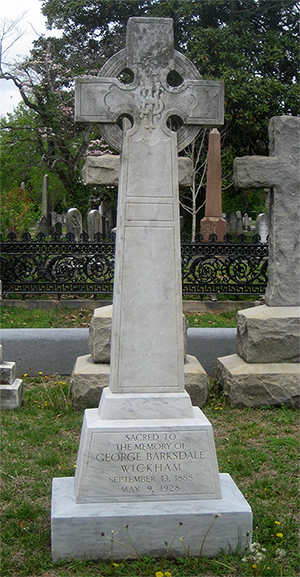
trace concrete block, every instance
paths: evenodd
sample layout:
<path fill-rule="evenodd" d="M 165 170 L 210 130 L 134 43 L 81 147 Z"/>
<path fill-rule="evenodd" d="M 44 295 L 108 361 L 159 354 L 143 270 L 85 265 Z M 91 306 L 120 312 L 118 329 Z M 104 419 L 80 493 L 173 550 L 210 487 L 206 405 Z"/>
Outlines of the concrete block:
<path fill-rule="evenodd" d="M 93 408 L 98 406 L 103 387 L 109 386 L 110 370 L 110 364 L 101 363 L 94 363 L 91 355 L 84 355 L 77 358 L 70 380 L 70 392 L 73 404 L 73 406 L 76 410 L 84 408 Z"/>
<path fill-rule="evenodd" d="M 270 307 L 266 305 L 252 308 L 237 312 L 237 353 L 248 363 L 299 363 L 300 359 L 300 307 Z"/>
<path fill-rule="evenodd" d="M 14 362 L 9 362 L 3 361 L 0 365 L 0 384 L 5 385 L 10 385 L 15 381 L 16 375 L 16 363 Z"/>
<path fill-rule="evenodd" d="M 232 406 L 247 407 L 255 407 L 284 404 L 289 407 L 294 408 L 299 407 L 300 401 L 300 368 L 299 364 L 291 363 L 253 363 L 249 364 L 236 354 L 218 359 L 217 378 L 229 400 Z"/>
<path fill-rule="evenodd" d="M 6 385 L 0 384 L 0 409 L 12 409 L 19 408 L 23 401 L 23 381 L 19 379 L 15 379 L 13 383 L 9 385 L 7 383 Z"/>

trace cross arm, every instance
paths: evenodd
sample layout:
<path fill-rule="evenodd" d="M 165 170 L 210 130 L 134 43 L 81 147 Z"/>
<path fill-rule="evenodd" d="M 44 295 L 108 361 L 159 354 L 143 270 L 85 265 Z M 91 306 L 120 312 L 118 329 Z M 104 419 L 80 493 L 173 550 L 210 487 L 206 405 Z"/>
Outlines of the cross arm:
<path fill-rule="evenodd" d="M 224 122 L 224 85 L 223 81 L 194 80 L 186 80 L 180 87 L 167 90 L 162 95 L 164 107 L 168 115 L 177 113 L 186 125 L 198 125 L 210 127 L 214 127 L 221 126 Z"/>
<path fill-rule="evenodd" d="M 270 188 L 276 185 L 280 179 L 280 175 L 282 172 L 281 160 L 276 157 L 250 156 L 246 156 L 234 159 L 233 180 L 235 186 L 242 189 L 245 188 L 256 188 L 265 187 Z"/>
<path fill-rule="evenodd" d="M 75 122 L 88 123 L 114 123 L 123 112 L 125 107 L 128 113 L 135 110 L 135 103 L 134 88 L 131 89 L 114 78 L 98 77 L 91 77 L 87 76 L 85 77 L 77 78 L 75 82 Z"/>
<path fill-rule="evenodd" d="M 97 156 L 88 156 L 82 171 L 82 176 L 85 183 L 89 185 L 103 185 L 118 186 L 120 167 L 120 156 L 116 155 L 107 155 Z M 187 157 L 178 157 L 178 176 L 180 188 L 187 188 L 192 185 L 193 169 L 193 164 L 191 159 Z"/>

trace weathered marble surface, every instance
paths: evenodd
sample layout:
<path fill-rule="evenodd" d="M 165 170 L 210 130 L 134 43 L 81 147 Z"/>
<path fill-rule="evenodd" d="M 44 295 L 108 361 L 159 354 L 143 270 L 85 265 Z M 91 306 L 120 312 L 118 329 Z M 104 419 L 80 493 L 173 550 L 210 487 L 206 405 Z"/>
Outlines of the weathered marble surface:
<path fill-rule="evenodd" d="M 237 312 L 237 353 L 248 363 L 299 363 L 300 357 L 300 307 L 268 307 L 266 304 L 261 306 Z"/>
<path fill-rule="evenodd" d="M 234 159 L 234 183 L 238 188 L 265 187 L 271 188 L 270 204 L 269 259 L 269 279 L 265 299 L 268 306 L 300 306 L 300 252 L 299 248 L 300 210 L 300 118 L 289 116 L 273 117 L 269 122 L 270 157 L 251 156 Z"/>
<path fill-rule="evenodd" d="M 126 557 L 135 558 L 135 553 L 119 543 L 129 545 L 126 525 L 139 554 L 163 558 L 166 552 L 165 541 L 171 542 L 178 528 L 178 523 L 182 523 L 180 531 L 172 546 L 172 551 L 179 557 L 187 556 L 180 538 L 184 536 L 184 542 L 189 549 L 191 556 L 198 556 L 202 541 L 206 538 L 203 550 L 203 556 L 214 557 L 222 550 L 228 551 L 243 551 L 248 540 L 247 532 L 251 541 L 252 527 L 252 515 L 250 507 L 233 481 L 228 474 L 220 474 L 222 499 L 154 502 L 106 503 L 76 504 L 74 497 L 74 478 L 57 478 L 53 480 L 51 517 L 52 521 L 52 560 L 57 561 L 61 559 L 82 559 L 85 555 L 94 559 L 109 559 L 111 555 L 111 544 L 109 539 L 101 537 L 102 533 L 110 537 L 113 530 L 117 536 L 114 546 L 114 560 L 122 560 Z M 216 514 L 220 514 L 210 531 L 209 529 Z"/>
<path fill-rule="evenodd" d="M 277 406 L 284 404 L 289 407 L 294 408 L 299 407 L 300 403 L 300 365 L 295 363 L 247 363 L 238 355 L 232 355 L 225 357 L 218 358 L 217 377 L 225 393 L 228 397 L 232 406 L 245 407 L 257 407 L 270 405 Z"/>
<path fill-rule="evenodd" d="M 199 408 L 194 408 L 190 413 L 187 393 L 155 396 L 158 414 L 160 402 L 162 418 L 156 418 L 151 413 L 152 403 L 148 401 L 149 394 L 127 395 L 123 402 L 132 405 L 132 419 L 123 420 L 118 413 L 111 414 L 120 399 L 113 399 L 117 395 L 104 388 L 99 409 L 89 409 L 85 411 L 75 477 L 76 503 L 119 502 L 143 500 L 143 502 L 172 500 L 178 501 L 200 499 L 221 499 L 221 491 L 212 429 L 211 425 Z M 135 416 L 145 412 L 149 419 L 140 419 Z M 134 486 L 131 476 L 141 476 Z M 126 406 L 126 414 L 130 414 L 130 409 Z M 173 404 L 175 410 L 169 411 Z M 108 419 L 102 418 L 110 414 Z"/>

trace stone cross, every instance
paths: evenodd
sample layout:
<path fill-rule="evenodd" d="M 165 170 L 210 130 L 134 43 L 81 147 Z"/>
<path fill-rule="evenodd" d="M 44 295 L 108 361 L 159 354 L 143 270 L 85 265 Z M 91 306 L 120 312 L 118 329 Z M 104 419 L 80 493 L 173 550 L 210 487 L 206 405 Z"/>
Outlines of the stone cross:
<path fill-rule="evenodd" d="M 200 126 L 216 126 L 223 123 L 223 82 L 202 81 L 195 68 L 185 57 L 173 49 L 173 23 L 171 19 L 149 18 L 130 18 L 127 27 L 126 48 L 113 56 L 102 69 L 99 77 L 84 77 L 76 80 L 75 97 L 75 121 L 102 124 L 102 136 L 118 151 L 122 150 L 119 182 L 113 315 L 110 389 L 111 393 L 179 393 L 184 391 L 184 356 L 182 323 L 180 242 L 177 151 L 188 145 L 198 132 Z M 181 118 L 182 126 L 176 134 L 167 127 L 167 120 L 171 117 Z M 133 79 L 132 84 L 122 84 L 116 77 L 125 69 L 130 72 Z M 131 128 L 122 133 L 116 122 L 124 116 L 130 119 Z"/>
<path fill-rule="evenodd" d="M 273 117 L 269 122 L 270 156 L 266 157 L 257 156 L 236 158 L 234 162 L 234 184 L 240 188 L 265 187 L 271 188 L 270 209 L 269 258 L 269 279 L 265 299 L 268 306 L 300 306 L 300 256 L 299 245 L 300 183 L 299 175 L 300 157 L 300 118 L 288 116 Z"/>
<path fill-rule="evenodd" d="M 218 130 L 215 128 L 210 131 L 209 140 L 207 166 L 206 200 L 205 207 L 205 216 L 201 221 L 201 233 L 205 241 L 208 241 L 211 234 L 216 234 L 221 242 L 226 232 L 226 221 L 222 217 L 222 191 L 221 168 L 221 143 L 220 134 Z"/>

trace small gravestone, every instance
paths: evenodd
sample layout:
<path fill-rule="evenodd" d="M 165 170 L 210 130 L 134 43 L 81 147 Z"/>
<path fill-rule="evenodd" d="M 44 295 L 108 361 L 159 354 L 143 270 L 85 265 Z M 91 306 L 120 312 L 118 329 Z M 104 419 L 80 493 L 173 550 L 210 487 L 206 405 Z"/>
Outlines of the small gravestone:
<path fill-rule="evenodd" d="M 74 235 L 76 243 L 77 242 L 79 242 L 81 233 L 82 233 L 82 219 L 80 211 L 76 208 L 71 208 L 67 211 L 66 218 L 66 233 L 71 233 Z"/>
<path fill-rule="evenodd" d="M 268 215 L 264 213 L 260 213 L 257 218 L 256 222 L 255 231 L 260 237 L 260 239 L 262 243 L 266 243 L 268 238 L 269 232 L 269 220 Z"/>
<path fill-rule="evenodd" d="M 208 241 L 211 234 L 217 235 L 218 240 L 222 241 L 226 232 L 226 222 L 222 216 L 222 193 L 221 170 L 221 148 L 220 133 L 215 127 L 209 134 L 209 141 L 207 167 L 206 201 L 205 204 L 205 217 L 201 220 L 200 231 L 203 236 L 204 241 Z"/>
<path fill-rule="evenodd" d="M 94 209 L 89 211 L 87 218 L 88 234 L 90 242 L 91 241 L 93 241 L 96 234 L 100 232 L 100 215 L 98 210 Z"/>
<path fill-rule="evenodd" d="M 218 359 L 218 378 L 233 405 L 239 406 L 286 405 L 290 407 L 298 407 L 300 402 L 300 366 L 299 362 L 300 340 L 300 262 L 299 239 L 300 189 L 299 169 L 300 161 L 300 117 L 283 116 L 271 118 L 269 125 L 270 157 L 255 156 L 234 159 L 234 182 L 240 188 L 270 187 L 270 221 L 269 238 L 268 283 L 265 298 L 265 305 L 237 312 L 237 354 Z M 266 222 L 261 214 L 260 224 Z M 267 234 L 265 229 L 262 236 Z"/>
<path fill-rule="evenodd" d="M 16 378 L 16 362 L 5 362 L 2 358 L 2 345 L 0 345 L 0 409 L 13 409 L 18 408 L 21 406 L 23 399 L 23 380 Z"/>
<path fill-rule="evenodd" d="M 130 557 L 136 557 L 135 548 L 141 556 L 164 557 L 166 550 L 164 541 L 172 542 L 172 555 L 179 556 L 187 554 L 179 537 L 185 534 L 185 543 L 191 557 L 197 555 L 203 542 L 202 555 L 215 556 L 222 550 L 244 549 L 252 530 L 251 509 L 229 475 L 219 474 L 211 425 L 199 408 L 192 406 L 190 398 L 184 389 L 184 343 L 182 325 L 181 277 L 178 177 L 178 152 L 191 142 L 201 126 L 217 126 L 223 123 L 223 83 L 201 79 L 197 71 L 185 57 L 173 49 L 173 20 L 158 18 L 130 18 L 127 27 L 126 48 L 112 57 L 103 67 L 98 76 L 77 79 L 75 90 L 75 118 L 77 122 L 100 123 L 103 137 L 117 150 L 122 151 L 118 195 L 118 211 L 111 347 L 110 385 L 103 390 L 98 409 L 89 409 L 85 411 L 75 477 L 54 479 L 52 494 L 52 558 L 111 558 L 111 542 L 100 535 L 117 534 L 113 554 L 117 560 L 129 554 L 122 543 L 129 544 Z M 183 124 L 177 133 L 168 129 L 167 120 L 174 114 L 182 118 Z M 120 83 L 117 77 L 123 69 L 131 70 L 134 81 L 128 85 Z M 116 122 L 125 114 L 131 117 L 133 126 L 122 131 Z M 180 86 L 171 86 L 174 69 L 179 73 Z M 177 532 L 179 522 L 183 524 L 183 532 Z M 132 543 L 128 542 L 128 527 Z"/>
<path fill-rule="evenodd" d="M 57 221 L 54 226 L 54 231 L 61 236 L 62 234 L 62 223 L 59 221 Z"/>
<path fill-rule="evenodd" d="M 244 230 L 249 230 L 250 227 L 249 222 L 249 217 L 247 213 L 245 213 L 243 219 L 243 226 Z"/>
<path fill-rule="evenodd" d="M 240 211 L 235 211 L 237 212 L 230 212 L 226 213 L 226 229 L 227 233 L 233 236 L 238 236 L 243 233 L 243 221 L 242 216 Z"/>

